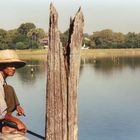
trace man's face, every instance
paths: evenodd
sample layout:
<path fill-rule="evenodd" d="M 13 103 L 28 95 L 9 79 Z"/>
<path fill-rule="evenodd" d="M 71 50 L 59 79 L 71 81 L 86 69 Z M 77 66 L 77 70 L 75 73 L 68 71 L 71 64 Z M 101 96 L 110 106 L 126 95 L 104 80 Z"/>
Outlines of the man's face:
<path fill-rule="evenodd" d="M 5 75 L 9 76 L 13 76 L 16 70 L 16 68 L 11 66 L 12 67 L 6 67 L 3 71 Z"/>

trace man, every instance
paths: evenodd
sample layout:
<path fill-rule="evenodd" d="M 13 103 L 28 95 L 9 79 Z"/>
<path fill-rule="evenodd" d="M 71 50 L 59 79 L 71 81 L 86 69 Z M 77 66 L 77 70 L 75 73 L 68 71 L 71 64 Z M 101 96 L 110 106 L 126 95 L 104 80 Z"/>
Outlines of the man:
<path fill-rule="evenodd" d="M 17 68 L 21 68 L 21 67 L 25 66 L 25 62 L 18 59 L 18 58 L 15 52 L 11 50 L 2 50 L 4 51 L 0 51 L 0 131 L 3 133 L 24 133 L 27 131 L 26 127 L 23 123 L 23 122 L 18 119 L 19 118 L 13 116 L 12 114 L 16 109 L 18 116 L 24 115 L 24 111 L 19 102 L 14 90 L 13 87 L 7 84 L 6 79 L 9 76 L 13 76 Z M 11 125 L 12 123 L 16 125 L 13 126 Z"/>

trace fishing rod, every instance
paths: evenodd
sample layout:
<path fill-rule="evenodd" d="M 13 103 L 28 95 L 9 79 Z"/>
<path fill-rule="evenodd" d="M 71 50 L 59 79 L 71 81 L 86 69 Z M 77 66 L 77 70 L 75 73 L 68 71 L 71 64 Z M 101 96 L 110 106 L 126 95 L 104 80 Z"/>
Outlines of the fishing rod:
<path fill-rule="evenodd" d="M 41 135 L 29 130 L 27 130 L 27 134 L 28 133 L 39 138 L 43 140 L 45 140 L 45 138 L 46 137 L 42 136 Z"/>
<path fill-rule="evenodd" d="M 3 122 L 4 126 L 8 126 L 14 128 L 18 130 L 16 123 L 9 121 L 3 120 Z M 32 131 L 27 129 L 27 133 L 28 133 L 39 138 L 43 140 L 45 140 L 45 137 L 40 135 L 41 134 L 38 134 Z"/>

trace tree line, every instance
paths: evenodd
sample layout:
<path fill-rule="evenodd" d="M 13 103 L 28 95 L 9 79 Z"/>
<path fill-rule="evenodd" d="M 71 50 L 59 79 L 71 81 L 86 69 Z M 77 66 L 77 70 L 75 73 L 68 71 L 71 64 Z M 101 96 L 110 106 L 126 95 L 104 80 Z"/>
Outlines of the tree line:
<path fill-rule="evenodd" d="M 137 33 L 137 34 L 133 32 L 134 33 L 130 32 L 126 34 L 125 34 L 118 32 L 113 32 L 113 31 L 109 29 L 105 29 L 105 30 L 94 32 L 92 35 L 84 34 L 83 44 L 85 44 L 85 46 L 89 46 L 89 48 L 140 48 L 140 33 Z"/>
<path fill-rule="evenodd" d="M 98 49 L 105 48 L 140 48 L 140 33 L 137 33 L 137 34 L 133 32 L 134 33 L 130 32 L 126 34 L 125 34 L 118 32 L 113 32 L 113 31 L 109 29 L 104 29 L 106 30 L 102 30 L 100 31 L 94 32 L 90 35 L 85 33 L 83 38 L 83 42 L 82 45 L 89 48 L 90 49 L 96 49 L 100 48 Z M 63 45 L 66 45 L 68 38 L 68 30 L 63 33 L 61 33 L 61 39 L 63 43 Z"/>
<path fill-rule="evenodd" d="M 22 24 L 16 29 L 5 31 L 7 30 L 1 29 L 0 30 L 0 47 L 1 51 L 3 49 L 34 49 L 41 48 L 43 47 L 40 41 L 40 39 L 45 38 L 43 37 L 47 37 L 47 33 L 45 33 L 45 31 L 43 29 L 39 28 L 36 27 L 35 24 L 31 23 L 24 23 Z"/>
<path fill-rule="evenodd" d="M 7 31 L 3 29 L 0 29 L 0 49 L 38 49 L 43 48 L 43 45 L 40 40 L 44 38 L 47 38 L 47 32 L 40 28 L 38 28 L 32 23 L 22 23 L 17 29 L 9 30 Z M 91 49 L 106 48 L 140 48 L 140 33 L 130 32 L 126 34 L 121 33 L 119 32 L 113 32 L 113 31 L 109 29 L 105 29 L 100 31 L 94 32 L 90 35 L 86 33 L 85 33 L 83 37 L 83 41 L 82 45 Z M 68 38 L 68 35 L 69 33 L 67 29 L 64 33 L 60 32 L 60 36 L 63 46 L 66 46 Z"/>

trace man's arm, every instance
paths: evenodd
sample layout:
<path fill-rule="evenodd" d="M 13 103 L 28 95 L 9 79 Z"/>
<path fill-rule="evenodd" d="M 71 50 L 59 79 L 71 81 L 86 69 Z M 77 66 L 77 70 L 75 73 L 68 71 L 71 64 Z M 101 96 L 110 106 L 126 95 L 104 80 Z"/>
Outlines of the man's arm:
<path fill-rule="evenodd" d="M 14 99 L 15 97 L 16 110 L 18 112 L 17 115 L 21 116 L 21 115 L 25 116 L 24 110 L 23 109 L 20 105 L 18 98 L 14 90 L 14 89 L 13 87 Z"/>

